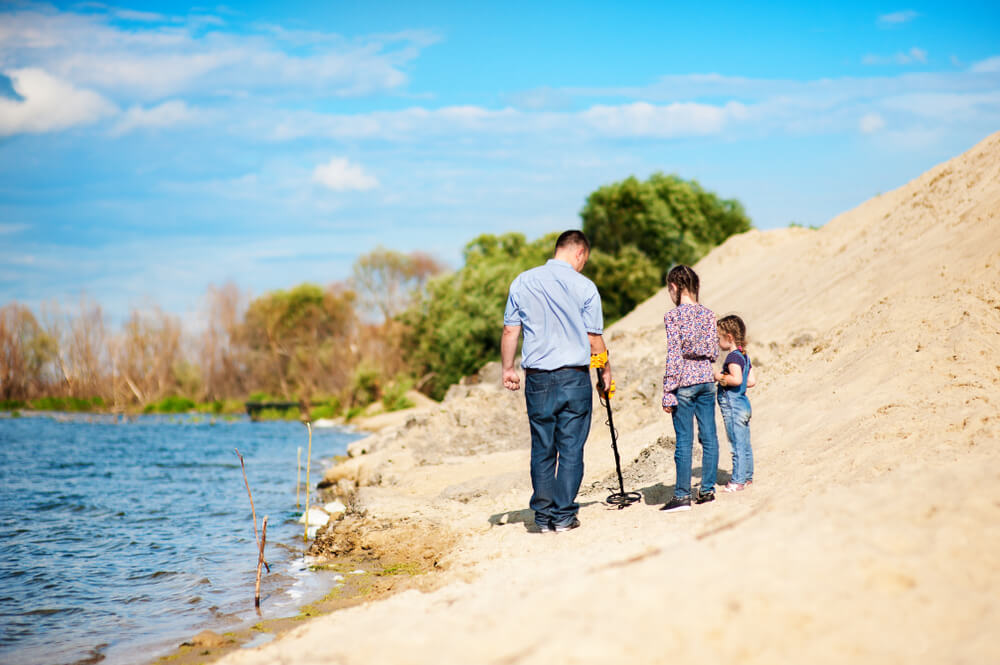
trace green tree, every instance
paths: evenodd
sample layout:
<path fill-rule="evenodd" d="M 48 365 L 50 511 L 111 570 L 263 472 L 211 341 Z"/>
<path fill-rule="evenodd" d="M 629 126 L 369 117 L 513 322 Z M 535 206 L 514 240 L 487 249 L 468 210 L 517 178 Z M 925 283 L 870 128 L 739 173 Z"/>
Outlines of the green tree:
<path fill-rule="evenodd" d="M 723 200 L 713 193 L 705 191 L 696 181 L 686 181 L 676 176 L 654 173 L 647 181 L 640 181 L 634 177 L 599 188 L 589 196 L 581 213 L 584 231 L 588 236 L 594 248 L 616 257 L 630 245 L 647 256 L 660 271 L 659 286 L 672 266 L 679 263 L 692 264 L 731 235 L 749 230 L 752 226 L 741 204 L 734 200 Z"/>
<path fill-rule="evenodd" d="M 41 327 L 28 307 L 14 302 L 0 308 L 0 400 L 25 400 L 37 393 L 46 383 L 44 370 L 55 358 L 58 352 L 57 340 L 51 336 Z"/>
<path fill-rule="evenodd" d="M 583 272 L 597 285 L 601 296 L 603 314 L 606 326 L 628 313 L 658 289 L 661 283 L 660 273 L 653 261 L 633 245 L 626 245 L 616 254 L 610 254 L 596 248 L 591 251 L 590 258 Z"/>
<path fill-rule="evenodd" d="M 390 320 L 408 307 L 414 299 L 418 298 L 429 279 L 443 270 L 443 266 L 428 254 L 422 252 L 402 253 L 380 247 L 358 258 L 353 267 L 352 285 L 357 293 L 362 307 L 376 311 L 386 320 Z"/>
<path fill-rule="evenodd" d="M 412 365 L 419 375 L 426 375 L 423 390 L 440 399 L 449 386 L 468 374 L 475 372 L 486 362 L 499 356 L 499 335 L 509 284 L 520 272 L 543 263 L 550 258 L 557 234 L 550 234 L 530 243 L 519 232 L 501 235 L 481 235 L 466 245 L 464 252 L 464 264 L 461 270 L 432 279 L 427 285 L 425 296 L 400 317 L 410 327 L 406 341 Z"/>
<path fill-rule="evenodd" d="M 349 339 L 356 323 L 353 305 L 355 295 L 352 291 L 333 288 L 325 290 L 314 284 L 303 284 L 287 291 L 273 291 L 251 302 L 246 313 L 242 329 L 242 341 L 246 346 L 249 366 L 253 373 L 253 384 L 257 389 L 278 393 L 287 400 L 294 395 L 303 397 L 332 387 L 341 388 L 345 385 L 354 363 L 349 361 Z"/>

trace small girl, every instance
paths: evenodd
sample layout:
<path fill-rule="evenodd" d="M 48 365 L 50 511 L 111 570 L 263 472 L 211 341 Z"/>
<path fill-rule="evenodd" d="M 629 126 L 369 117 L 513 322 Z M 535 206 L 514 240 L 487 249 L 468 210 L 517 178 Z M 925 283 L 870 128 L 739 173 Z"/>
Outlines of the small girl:
<path fill-rule="evenodd" d="M 747 388 L 754 386 L 756 382 L 751 362 L 745 350 L 746 327 L 742 319 L 735 315 L 728 315 L 718 321 L 719 349 L 729 352 L 723 364 L 723 370 L 714 374 L 719 386 L 717 397 L 732 452 L 733 468 L 731 479 L 724 489 L 728 492 L 739 492 L 752 484 L 754 467 L 750 436 L 749 422 L 751 417 L 751 406 L 746 393 Z"/>
<path fill-rule="evenodd" d="M 692 452 L 695 420 L 698 424 L 698 436 L 703 452 L 701 482 L 696 504 L 714 500 L 719 450 L 715 424 L 713 364 L 718 354 L 718 337 L 715 315 L 711 310 L 698 303 L 699 277 L 689 266 L 680 265 L 671 269 L 667 278 L 669 292 L 676 307 L 666 313 L 664 319 L 667 341 L 666 366 L 663 383 L 663 410 L 671 414 L 676 437 L 675 452 L 676 483 L 673 498 L 660 509 L 671 512 L 691 509 Z"/>

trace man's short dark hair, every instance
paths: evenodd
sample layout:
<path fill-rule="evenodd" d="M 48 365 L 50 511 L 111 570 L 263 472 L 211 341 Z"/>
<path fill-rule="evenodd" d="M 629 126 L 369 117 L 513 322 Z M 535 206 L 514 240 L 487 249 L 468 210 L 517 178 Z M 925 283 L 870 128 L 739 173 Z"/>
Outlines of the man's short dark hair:
<path fill-rule="evenodd" d="M 589 253 L 590 250 L 590 243 L 586 236 L 582 231 L 576 230 L 567 230 L 560 234 L 555 245 L 556 251 L 563 247 L 583 245 Z"/>

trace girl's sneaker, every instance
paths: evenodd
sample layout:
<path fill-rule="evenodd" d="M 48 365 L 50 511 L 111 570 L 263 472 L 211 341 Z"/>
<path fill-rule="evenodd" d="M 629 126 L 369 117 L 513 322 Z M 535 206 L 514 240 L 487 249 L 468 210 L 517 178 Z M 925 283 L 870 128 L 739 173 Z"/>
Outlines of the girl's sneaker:
<path fill-rule="evenodd" d="M 732 493 L 742 491 L 747 487 L 748 483 L 735 483 L 730 481 L 724 488 L 724 491 Z"/>

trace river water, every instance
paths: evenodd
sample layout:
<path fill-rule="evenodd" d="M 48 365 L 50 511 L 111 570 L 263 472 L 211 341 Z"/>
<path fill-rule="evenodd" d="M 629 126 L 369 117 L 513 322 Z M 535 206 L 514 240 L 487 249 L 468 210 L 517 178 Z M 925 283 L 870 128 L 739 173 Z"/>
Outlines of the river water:
<path fill-rule="evenodd" d="M 252 607 L 257 555 L 249 502 L 235 447 L 243 454 L 259 521 L 269 516 L 266 555 L 272 570 L 262 580 L 262 610 L 264 618 L 289 616 L 332 584 L 329 573 L 311 572 L 303 558 L 304 546 L 296 501 L 297 447 L 302 447 L 302 480 L 304 484 L 307 430 L 297 422 L 252 423 L 244 418 L 230 422 L 206 418 L 143 416 L 126 423 L 109 416 L 75 417 L 57 415 L 0 419 L 0 663 L 50 665 L 104 657 L 103 664 L 124 665 L 148 662 L 206 627 L 222 632 L 260 620 Z M 322 478 L 323 460 L 343 452 L 356 435 L 341 429 L 314 430 L 311 484 Z"/>

